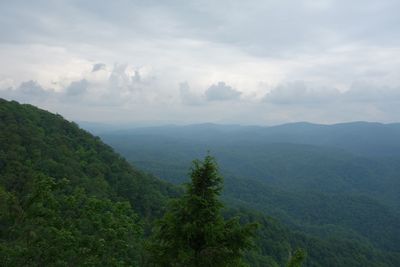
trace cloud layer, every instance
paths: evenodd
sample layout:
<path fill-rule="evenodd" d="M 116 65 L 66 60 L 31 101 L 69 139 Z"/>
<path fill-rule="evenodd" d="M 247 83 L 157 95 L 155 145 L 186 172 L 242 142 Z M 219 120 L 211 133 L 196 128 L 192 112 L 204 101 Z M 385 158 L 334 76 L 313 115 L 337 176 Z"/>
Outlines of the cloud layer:
<path fill-rule="evenodd" d="M 95 5 L 86 1 L 0 1 L 0 97 L 36 104 L 76 120 L 115 121 L 136 121 L 140 120 L 190 123 L 209 121 L 264 124 L 294 121 L 334 122 L 358 120 L 400 121 L 400 111 L 400 15 L 400 2 L 395 0 L 367 1 L 322 0 L 278 1 L 176 1 L 97 1 Z"/>

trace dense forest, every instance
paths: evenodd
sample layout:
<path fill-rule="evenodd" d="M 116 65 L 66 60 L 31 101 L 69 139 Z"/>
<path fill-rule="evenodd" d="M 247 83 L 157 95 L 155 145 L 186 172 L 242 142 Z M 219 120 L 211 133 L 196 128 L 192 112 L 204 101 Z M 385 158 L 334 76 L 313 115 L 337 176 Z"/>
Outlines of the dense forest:
<path fill-rule="evenodd" d="M 189 179 L 190 160 L 205 157 L 204 146 L 194 152 L 185 143 L 187 153 L 179 149 L 178 143 L 159 142 L 142 133 L 142 139 L 129 133 L 129 140 L 123 140 L 121 136 L 103 138 L 133 162 L 133 166 L 99 138 L 79 128 L 77 124 L 30 105 L 22 105 L 13 101 L 0 100 L 0 266 L 181 266 L 165 262 L 156 262 L 163 249 L 153 245 L 155 239 L 163 237 L 163 223 L 168 226 L 172 215 L 181 213 L 175 203 L 187 204 L 190 197 L 191 186 L 182 187 L 180 183 Z M 375 173 L 384 170 L 386 174 L 381 178 L 388 181 L 388 187 L 396 185 L 392 175 L 395 170 L 372 164 L 366 164 L 366 188 L 361 187 L 357 192 L 347 192 L 343 197 L 329 185 L 325 191 L 309 192 L 294 189 L 279 181 L 267 183 L 263 179 L 265 173 L 260 171 L 260 164 L 270 171 L 269 182 L 281 172 L 288 181 L 297 180 L 296 189 L 309 186 L 309 181 L 302 179 L 309 174 L 303 160 L 292 167 L 276 164 L 271 157 L 260 163 L 239 159 L 234 150 L 228 149 L 226 154 L 216 147 L 211 152 L 215 155 L 224 179 L 223 201 L 219 209 L 222 215 L 214 214 L 223 240 L 228 235 L 222 234 L 224 229 L 231 229 L 222 222 L 235 222 L 234 229 L 243 229 L 254 224 L 251 245 L 245 244 L 240 264 L 251 266 L 285 266 L 300 247 L 307 255 L 302 266 L 400 266 L 398 209 L 395 188 L 386 195 L 378 197 L 384 189 L 375 186 Z M 309 151 L 309 157 L 303 157 L 304 150 L 300 149 L 301 157 L 320 167 L 317 171 L 328 177 L 333 184 L 343 179 L 340 186 L 348 189 L 347 183 L 358 183 L 358 168 L 351 169 L 351 164 L 364 164 L 357 156 L 349 155 L 352 159 L 346 176 L 334 175 L 333 169 L 342 170 L 342 164 L 348 164 L 347 157 L 340 162 L 328 162 L 327 166 L 316 160 L 322 156 Z M 157 152 L 160 156 L 151 160 L 147 144 L 151 150 Z M 295 154 L 290 148 L 279 157 L 288 157 Z M 370 198 L 365 191 L 376 187 L 376 191 Z M 116 140 L 125 143 L 126 150 L 121 149 Z M 245 158 L 250 156 L 245 149 L 240 148 Z M 152 170 L 165 181 L 149 174 Z M 142 166 L 147 172 L 140 171 L 134 166 Z M 189 145 L 198 146 L 194 140 L 189 140 Z M 141 144 L 140 150 L 132 144 Z M 228 248 L 232 242 L 225 242 Z M 314 184 L 322 184 L 314 179 Z M 231 157 L 225 156 L 232 151 Z M 280 154 L 281 148 L 275 148 Z"/>
<path fill-rule="evenodd" d="M 201 125 L 152 127 L 127 130 L 100 132 L 101 138 L 122 154 L 133 164 L 166 180 L 177 184 L 186 181 L 186 170 L 190 164 L 190 158 L 199 157 L 204 151 L 211 150 L 218 159 L 225 179 L 224 201 L 232 206 L 241 205 L 277 219 L 292 230 L 307 234 L 327 241 L 331 239 L 356 241 L 395 255 L 399 253 L 400 198 L 399 160 L 397 147 L 400 143 L 399 124 L 354 123 L 331 125 L 316 125 L 303 123 L 266 127 L 205 124 Z"/>

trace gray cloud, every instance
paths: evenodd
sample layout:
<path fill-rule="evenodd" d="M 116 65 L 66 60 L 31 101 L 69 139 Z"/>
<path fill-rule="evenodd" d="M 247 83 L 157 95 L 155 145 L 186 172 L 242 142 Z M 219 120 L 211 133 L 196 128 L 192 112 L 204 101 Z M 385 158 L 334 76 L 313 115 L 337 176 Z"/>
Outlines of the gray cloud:
<path fill-rule="evenodd" d="M 0 80 L 0 85 L 3 85 L 0 89 L 0 96 L 9 99 L 14 99 L 23 102 L 31 102 L 35 104 L 45 101 L 51 100 L 55 103 L 61 103 L 69 105 L 73 105 L 75 110 L 78 106 L 106 107 L 113 108 L 128 103 L 133 104 L 138 102 L 147 103 L 149 96 L 157 93 L 154 75 L 144 76 L 140 74 L 140 69 L 136 69 L 128 64 L 115 64 L 113 68 L 109 68 L 104 64 L 101 65 L 102 73 L 92 72 L 81 74 L 79 79 L 71 81 L 66 85 L 55 83 L 54 84 L 62 87 L 56 91 L 53 89 L 44 87 L 36 81 L 31 80 L 22 82 L 18 87 L 8 86 L 10 81 L 6 80 Z"/>
<path fill-rule="evenodd" d="M 67 96 L 72 97 L 76 96 L 80 96 L 86 93 L 88 89 L 89 84 L 87 80 L 85 79 L 84 79 L 77 81 L 73 81 L 65 90 Z"/>
<path fill-rule="evenodd" d="M 101 114 L 101 121 L 108 121 L 116 119 L 122 120 L 161 121 L 171 121 L 172 117 L 176 123 L 183 122 L 189 123 L 206 121 L 253 124 L 272 124 L 305 120 L 313 122 L 333 123 L 342 121 L 361 120 L 368 120 L 388 122 L 399 120 L 400 108 L 400 87 L 376 87 L 360 83 L 354 83 L 348 90 L 341 92 L 333 88 L 315 87 L 303 81 L 283 84 L 275 87 L 260 101 L 256 99 L 251 100 L 238 98 L 234 98 L 235 101 L 219 101 L 215 102 L 206 99 L 206 94 L 197 94 L 192 91 L 187 82 L 181 83 L 179 88 L 180 96 L 180 101 L 172 105 L 159 102 L 147 103 L 146 96 L 130 91 L 118 90 L 106 87 L 104 92 L 100 95 L 93 91 L 94 87 L 89 81 L 81 79 L 73 82 L 60 92 L 45 89 L 36 82 L 28 81 L 13 89 L 0 90 L 0 97 L 36 104 L 47 109 L 67 115 L 71 118 L 94 120 Z M 213 85 L 217 88 L 230 88 L 229 92 L 234 89 L 223 83 L 219 86 Z M 230 98 L 223 94 L 217 96 L 218 100 Z"/>
<path fill-rule="evenodd" d="M 55 98 L 56 94 L 53 89 L 45 89 L 36 81 L 31 80 L 29 81 L 23 82 L 16 88 L 8 88 L 0 91 L 0 97 L 3 97 L 7 99 L 21 101 L 19 102 L 27 103 L 40 104 Z"/>
<path fill-rule="evenodd" d="M 146 3 L 138 1 L 120 1 L 116 2 L 98 1 L 95 5 L 81 1 L 65 1 L 55 3 L 44 1 L 1 1 L 2 18 L 1 37 L 5 42 L 43 41 L 61 43 L 66 40 L 94 43 L 115 42 L 115 38 L 122 35 L 127 39 L 136 38 L 140 40 L 148 36 L 159 37 L 172 37 L 208 40 L 219 43 L 233 44 L 240 47 L 250 53 L 266 56 L 287 55 L 299 50 L 308 53 L 318 48 L 324 51 L 341 44 L 357 41 L 374 46 L 399 46 L 400 33 L 395 28 L 400 22 L 397 12 L 400 8 L 400 1 L 392 0 L 375 1 L 371 0 L 357 0 L 353 1 L 335 0 L 266 1 L 256 0 L 251 2 L 227 1 L 202 1 L 202 4 L 190 1 L 147 1 Z"/>
<path fill-rule="evenodd" d="M 182 120 L 212 120 L 218 110 L 220 118 L 254 118 L 253 123 L 278 120 L 285 121 L 296 120 L 333 121 L 352 120 L 400 120 L 398 104 L 400 97 L 400 15 L 400 2 L 396 0 L 325 0 L 273 1 L 269 0 L 241 1 L 160 1 L 97 1 L 95 5 L 87 1 L 33 1 L 0 1 L 0 76 L 1 96 L 41 105 L 47 101 L 55 101 L 52 107 L 56 112 L 60 106 L 78 119 L 84 110 L 99 120 L 103 120 L 102 114 L 114 114 L 109 118 L 122 117 L 128 120 L 133 113 L 156 118 L 178 117 Z M 276 85 L 265 95 L 266 89 L 258 84 Z M 176 84 L 183 80 L 189 81 L 176 90 Z M 211 86 L 203 91 L 217 79 L 225 81 Z M 228 84 L 233 84 L 239 91 Z M 299 80 L 306 82 L 289 82 Z"/>
<path fill-rule="evenodd" d="M 274 88 L 263 97 L 262 102 L 289 107 L 291 106 L 316 107 L 322 108 L 327 105 L 346 106 L 356 106 L 360 109 L 362 109 L 361 105 L 366 105 L 373 106 L 380 109 L 386 105 L 393 105 L 393 103 L 398 103 L 400 112 L 400 87 L 380 86 L 375 84 L 363 82 L 355 82 L 346 90 L 342 92 L 332 87 L 312 86 L 303 81 L 299 81 L 295 82 L 278 85 Z"/>
<path fill-rule="evenodd" d="M 359 102 L 385 102 L 400 101 L 400 87 L 396 87 L 382 86 L 375 84 L 368 83 L 362 82 L 356 82 L 351 85 L 348 91 L 344 94 L 346 99 Z"/>
<path fill-rule="evenodd" d="M 205 92 L 205 96 L 206 100 L 211 101 L 221 101 L 232 100 L 236 100 L 240 98 L 241 93 L 230 86 L 221 81 L 216 84 L 211 85 Z"/>
<path fill-rule="evenodd" d="M 139 83 L 137 82 L 141 82 L 141 76 L 139 71 L 137 70 L 134 71 L 134 76 L 132 76 L 132 79 L 133 81 Z"/>
<path fill-rule="evenodd" d="M 191 91 L 188 82 L 183 82 L 179 84 L 179 91 L 181 99 L 183 104 L 188 105 L 200 105 L 204 103 L 203 99 L 200 96 L 196 95 L 192 92 Z"/>
<path fill-rule="evenodd" d="M 92 72 L 95 72 L 100 70 L 104 70 L 106 68 L 106 64 L 102 63 L 97 63 L 93 65 Z"/>
<path fill-rule="evenodd" d="M 107 97 L 112 98 L 119 98 L 119 96 L 122 96 L 121 101 L 125 102 L 124 101 L 131 96 L 141 94 L 142 96 L 156 91 L 156 76 L 152 74 L 142 75 L 140 68 L 135 68 L 127 64 L 114 64 L 113 68 L 110 74 L 107 85 L 107 89 L 108 93 Z M 114 97 L 112 96 L 114 93 Z"/>
<path fill-rule="evenodd" d="M 334 88 L 324 87 L 312 88 L 308 87 L 304 81 L 298 81 L 279 85 L 264 96 L 263 101 L 275 104 L 294 105 L 310 105 L 317 104 L 315 105 L 325 104 L 331 102 L 337 101 L 341 98 L 341 94 L 338 90 Z"/>
<path fill-rule="evenodd" d="M 23 95 L 25 95 L 31 97 L 43 97 L 47 95 L 48 93 L 49 92 L 44 89 L 35 81 L 29 80 L 31 81 L 23 82 L 15 91 Z"/>

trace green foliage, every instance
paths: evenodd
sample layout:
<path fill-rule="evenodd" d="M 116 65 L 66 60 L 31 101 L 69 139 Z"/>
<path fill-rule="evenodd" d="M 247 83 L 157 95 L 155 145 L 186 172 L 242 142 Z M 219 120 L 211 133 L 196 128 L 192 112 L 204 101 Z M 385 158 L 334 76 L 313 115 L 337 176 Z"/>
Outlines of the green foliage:
<path fill-rule="evenodd" d="M 164 204 L 169 196 L 176 195 L 177 190 L 168 184 L 134 169 L 109 147 L 96 138 L 61 117 L 28 105 L 22 105 L 0 99 L 0 266 L 139 266 L 141 261 L 144 232 L 150 228 L 148 221 L 162 213 Z"/>
<path fill-rule="evenodd" d="M 93 197 L 89 197 L 82 188 L 77 188 L 72 191 L 65 180 L 57 183 L 47 176 L 39 175 L 32 180 L 32 185 L 27 191 L 26 197 L 17 201 L 10 199 L 8 210 L 12 210 L 7 218 L 0 218 L 1 225 L 9 225 L 2 234 L 1 244 L 6 246 L 8 252 L 0 256 L 0 261 L 3 266 L 74 266 L 78 265 L 87 266 L 133 266 L 138 264 L 142 235 L 141 225 L 127 202 L 114 202 Z"/>
<path fill-rule="evenodd" d="M 288 267 L 301 267 L 306 257 L 306 253 L 305 251 L 301 249 L 298 249 L 294 251 L 293 255 L 290 256 L 289 259 L 287 266 Z"/>
<path fill-rule="evenodd" d="M 134 169 L 120 156 L 98 138 L 82 130 L 75 124 L 64 120 L 61 116 L 52 114 L 29 105 L 21 105 L 15 102 L 10 102 L 0 99 L 0 184 L 4 186 L 5 190 L 14 192 L 18 195 L 22 195 L 26 184 L 30 183 L 35 173 L 39 173 L 52 177 L 57 181 L 67 177 L 72 186 L 79 186 L 84 188 L 88 194 L 102 198 L 110 198 L 116 200 L 129 200 L 135 210 L 146 218 L 161 214 L 168 195 L 176 195 L 176 190 L 168 184 Z"/>
<path fill-rule="evenodd" d="M 150 247 L 152 258 L 157 266 L 218 266 L 241 266 L 243 263 L 242 259 L 245 250 L 251 247 L 251 240 L 254 235 L 256 224 L 247 224 L 242 226 L 237 217 L 229 220 L 224 220 L 221 214 L 222 205 L 218 198 L 221 192 L 222 186 L 222 179 L 218 173 L 215 161 L 211 156 L 206 156 L 204 162 L 195 161 L 191 173 L 191 183 L 187 184 L 186 192 L 183 197 L 173 202 L 170 208 L 158 223 L 154 235 L 152 243 Z"/>

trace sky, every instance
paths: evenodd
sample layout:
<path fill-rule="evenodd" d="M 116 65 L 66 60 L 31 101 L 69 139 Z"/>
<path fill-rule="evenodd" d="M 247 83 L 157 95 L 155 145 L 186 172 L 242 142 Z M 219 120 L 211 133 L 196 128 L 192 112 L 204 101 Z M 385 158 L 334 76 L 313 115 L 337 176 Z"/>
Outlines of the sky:
<path fill-rule="evenodd" d="M 269 125 L 302 121 L 327 124 L 354 121 L 400 122 L 400 0 L 298 0 L 294 1 L 280 0 L 159 1 L 155 0 L 142 1 L 126 0 L 104 1 L 53 0 L 41 1 L 0 0 L 0 97 L 34 105 L 62 115 L 70 120 L 110 123 L 190 124 L 206 122 Z"/>

